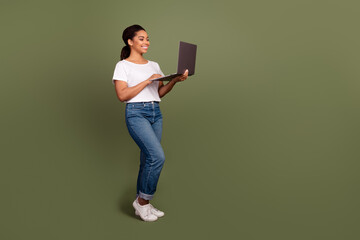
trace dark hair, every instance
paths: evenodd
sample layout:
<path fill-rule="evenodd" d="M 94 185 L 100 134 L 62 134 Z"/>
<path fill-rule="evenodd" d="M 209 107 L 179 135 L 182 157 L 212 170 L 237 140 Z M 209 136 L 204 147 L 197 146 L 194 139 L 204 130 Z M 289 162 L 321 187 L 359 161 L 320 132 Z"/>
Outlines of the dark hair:
<path fill-rule="evenodd" d="M 130 47 L 128 44 L 128 39 L 130 39 L 132 40 L 134 36 L 135 36 L 137 31 L 144 30 L 145 32 L 145 29 L 139 25 L 133 25 L 128 27 L 123 31 L 122 38 L 125 44 L 126 45 L 122 48 L 120 57 L 121 59 L 122 60 L 129 57 L 130 55 Z"/>

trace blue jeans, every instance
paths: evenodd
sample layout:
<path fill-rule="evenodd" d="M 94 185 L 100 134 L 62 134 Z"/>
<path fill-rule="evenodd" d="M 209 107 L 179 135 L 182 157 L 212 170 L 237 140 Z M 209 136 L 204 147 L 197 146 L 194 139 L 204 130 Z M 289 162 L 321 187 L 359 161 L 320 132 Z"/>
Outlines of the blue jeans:
<path fill-rule="evenodd" d="M 137 196 L 146 200 L 151 200 L 155 192 L 159 178 L 165 159 L 164 152 L 160 143 L 162 132 L 162 116 L 158 102 L 138 102 L 134 103 L 127 103 L 125 113 L 126 123 L 129 133 L 141 150 L 140 153 L 140 165 L 137 182 Z"/>

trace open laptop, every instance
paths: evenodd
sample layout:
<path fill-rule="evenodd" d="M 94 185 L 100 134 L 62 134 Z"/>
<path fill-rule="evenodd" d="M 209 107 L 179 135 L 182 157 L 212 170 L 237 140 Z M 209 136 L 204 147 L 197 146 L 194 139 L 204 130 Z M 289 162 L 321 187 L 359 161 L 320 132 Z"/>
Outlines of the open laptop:
<path fill-rule="evenodd" d="M 194 75 L 195 71 L 195 67 L 196 55 L 197 45 L 184 42 L 180 41 L 179 45 L 179 49 L 178 64 L 177 73 L 172 74 L 162 77 L 151 80 L 154 81 L 169 81 L 176 77 L 181 75 L 184 73 L 187 68 L 188 70 L 188 76 Z"/>

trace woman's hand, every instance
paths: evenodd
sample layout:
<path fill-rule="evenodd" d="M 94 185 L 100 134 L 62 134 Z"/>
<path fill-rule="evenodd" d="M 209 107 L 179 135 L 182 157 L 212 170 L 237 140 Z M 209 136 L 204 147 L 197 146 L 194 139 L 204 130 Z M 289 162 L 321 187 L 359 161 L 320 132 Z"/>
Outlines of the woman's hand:
<path fill-rule="evenodd" d="M 186 80 L 188 76 L 188 69 L 186 69 L 183 75 L 177 77 L 172 80 L 173 81 L 177 82 Z"/>
<path fill-rule="evenodd" d="M 147 80 L 151 82 L 149 83 L 151 83 L 153 79 L 159 78 L 163 76 L 159 74 L 154 74 L 149 78 Z"/>
<path fill-rule="evenodd" d="M 173 87 L 177 82 L 186 80 L 188 76 L 188 71 L 186 68 L 186 72 L 185 70 L 184 74 L 174 78 L 165 85 L 162 84 L 162 81 L 159 85 L 159 96 L 161 97 L 165 96 L 168 92 L 170 92 Z"/>

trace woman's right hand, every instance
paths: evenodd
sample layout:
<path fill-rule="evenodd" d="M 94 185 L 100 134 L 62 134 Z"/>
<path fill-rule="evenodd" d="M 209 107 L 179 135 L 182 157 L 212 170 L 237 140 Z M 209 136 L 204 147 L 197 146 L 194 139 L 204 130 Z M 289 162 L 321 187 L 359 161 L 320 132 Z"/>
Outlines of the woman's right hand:
<path fill-rule="evenodd" d="M 154 74 L 149 78 L 147 80 L 151 82 L 149 83 L 151 83 L 153 79 L 159 78 L 163 76 L 160 74 Z"/>

